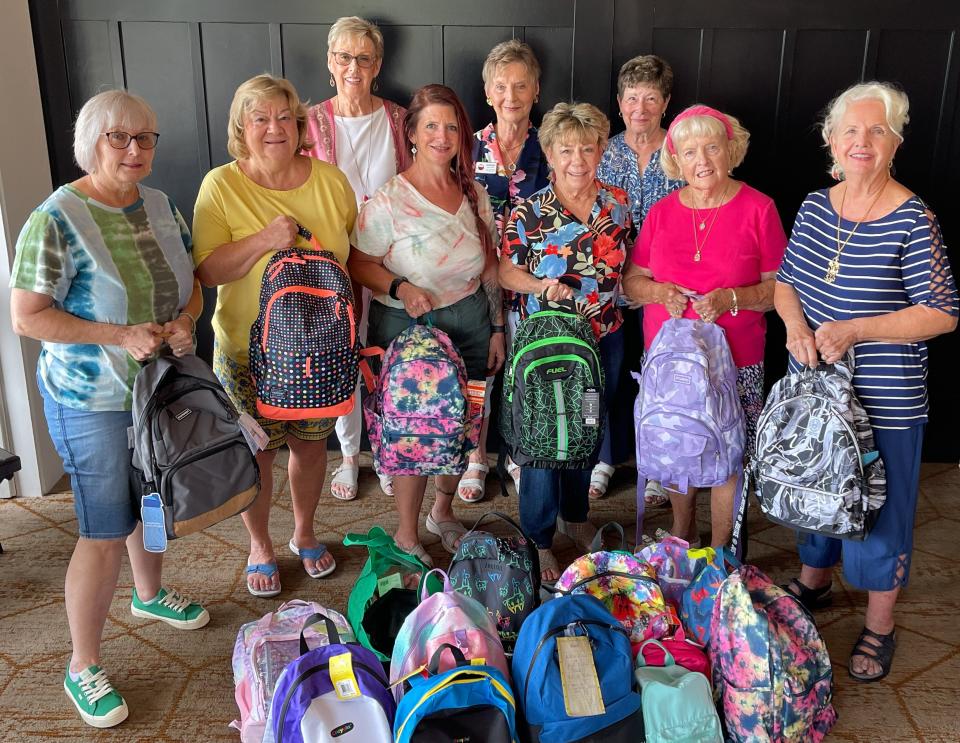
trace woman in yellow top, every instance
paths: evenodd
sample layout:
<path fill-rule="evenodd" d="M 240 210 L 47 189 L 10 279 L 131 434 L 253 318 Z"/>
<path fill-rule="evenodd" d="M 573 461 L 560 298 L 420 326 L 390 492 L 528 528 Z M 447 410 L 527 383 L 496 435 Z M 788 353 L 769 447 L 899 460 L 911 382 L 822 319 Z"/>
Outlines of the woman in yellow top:
<path fill-rule="evenodd" d="M 313 530 L 313 520 L 323 486 L 326 467 L 326 439 L 334 428 L 335 419 L 296 421 L 267 420 L 257 415 L 248 357 L 250 327 L 256 319 L 262 273 L 273 251 L 296 245 L 307 248 L 308 244 L 298 233 L 298 224 L 304 226 L 345 265 L 349 252 L 349 236 L 357 215 L 355 196 L 345 175 L 332 165 L 298 154 L 306 144 L 306 111 L 290 81 L 263 74 L 244 82 L 236 91 L 229 114 L 228 150 L 237 160 L 209 171 L 200 188 L 194 214 L 194 255 L 198 276 L 205 285 L 220 287 L 214 317 L 214 369 L 237 408 L 255 417 L 270 437 L 266 450 L 256 456 L 263 475 L 261 495 L 242 517 L 252 539 L 247 571 L 247 588 L 254 596 L 271 597 L 281 592 L 274 550 L 268 527 L 272 493 L 272 466 L 277 449 L 285 443 L 290 451 L 289 474 L 295 525 L 289 548 L 301 557 L 307 574 L 317 579 L 332 572 L 336 564 L 324 545 L 318 543 Z"/>

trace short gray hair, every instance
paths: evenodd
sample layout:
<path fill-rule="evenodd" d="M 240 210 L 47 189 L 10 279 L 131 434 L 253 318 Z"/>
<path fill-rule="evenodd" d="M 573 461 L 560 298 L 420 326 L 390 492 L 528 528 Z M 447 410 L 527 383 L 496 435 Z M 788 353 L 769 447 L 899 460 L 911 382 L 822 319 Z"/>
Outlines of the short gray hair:
<path fill-rule="evenodd" d="M 76 162 L 85 173 L 91 174 L 97 171 L 98 159 L 96 149 L 99 138 L 113 127 L 123 127 L 135 133 L 146 130 L 157 130 L 157 115 L 150 105 L 141 97 L 124 90 L 115 89 L 102 92 L 89 99 L 82 107 L 75 122 L 73 150 Z"/>
<path fill-rule="evenodd" d="M 622 98 L 627 87 L 634 87 L 646 83 L 655 86 L 665 100 L 671 95 L 674 78 L 672 67 L 662 57 L 652 55 L 641 55 L 628 60 L 620 69 L 617 82 L 617 92 L 618 98 Z"/>
<path fill-rule="evenodd" d="M 853 85 L 841 93 L 829 103 L 821 127 L 821 133 L 826 147 L 831 155 L 831 165 L 828 172 L 835 177 L 842 177 L 842 170 L 834 157 L 830 147 L 830 139 L 837 124 L 844 115 L 850 103 L 865 100 L 878 100 L 883 104 L 887 123 L 893 133 L 903 142 L 903 129 L 909 121 L 909 99 L 905 92 L 893 84 L 885 82 L 872 81 Z"/>
<path fill-rule="evenodd" d="M 340 17 L 332 26 L 328 34 L 328 52 L 332 52 L 335 44 L 344 37 L 356 38 L 365 36 L 371 40 L 377 57 L 382 59 L 384 51 L 384 41 L 382 33 L 375 23 L 356 16 Z"/>
<path fill-rule="evenodd" d="M 482 68 L 482 78 L 485 86 L 489 83 L 500 68 L 512 63 L 519 63 L 524 65 L 532 79 L 536 82 L 540 80 L 541 69 L 538 61 L 533 51 L 529 45 L 516 39 L 510 39 L 494 46 L 488 54 Z"/>
<path fill-rule="evenodd" d="M 544 117 L 538 131 L 538 139 L 544 152 L 550 151 L 554 145 L 561 142 L 571 133 L 575 135 L 577 141 L 584 143 L 596 140 L 600 147 L 605 147 L 610 129 L 609 119 L 596 107 L 588 103 L 573 103 L 559 102 Z"/>
<path fill-rule="evenodd" d="M 670 128 L 668 133 L 676 153 L 680 151 L 682 142 L 692 137 L 721 137 L 728 149 L 729 163 L 731 170 L 743 163 L 748 147 L 750 134 L 733 115 L 721 112 L 730 124 L 733 134 L 729 139 L 727 129 L 719 119 L 708 115 L 699 115 L 689 116 L 675 122 Z M 660 152 L 660 162 L 665 175 L 671 179 L 681 179 L 682 175 L 679 167 L 665 142 Z"/>

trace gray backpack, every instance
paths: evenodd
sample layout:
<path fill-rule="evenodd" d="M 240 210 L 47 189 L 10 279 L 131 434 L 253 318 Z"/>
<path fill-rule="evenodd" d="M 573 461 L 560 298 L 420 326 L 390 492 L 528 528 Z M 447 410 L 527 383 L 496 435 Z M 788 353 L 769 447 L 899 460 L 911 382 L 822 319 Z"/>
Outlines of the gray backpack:
<path fill-rule="evenodd" d="M 137 375 L 133 391 L 133 465 L 140 473 L 144 495 L 155 492 L 159 494 L 163 508 L 167 539 L 173 539 L 201 530 L 239 513 L 251 505 L 259 492 L 260 474 L 256 461 L 238 423 L 239 416 L 210 367 L 200 358 L 189 355 L 184 357 L 162 356 L 146 364 Z"/>
<path fill-rule="evenodd" d="M 852 362 L 847 361 L 786 375 L 772 388 L 758 422 L 756 444 L 751 465 L 761 508 L 770 520 L 799 530 L 854 540 L 865 539 L 886 498 L 886 483 L 884 465 L 875 448 L 873 433 L 868 417 L 853 388 Z"/>

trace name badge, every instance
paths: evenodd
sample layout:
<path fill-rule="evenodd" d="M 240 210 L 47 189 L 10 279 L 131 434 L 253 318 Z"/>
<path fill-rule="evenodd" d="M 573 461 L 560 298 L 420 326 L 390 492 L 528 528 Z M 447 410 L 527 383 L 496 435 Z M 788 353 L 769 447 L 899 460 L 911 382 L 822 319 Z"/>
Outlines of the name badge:
<path fill-rule="evenodd" d="M 475 168 L 475 172 L 479 174 L 497 174 L 497 164 L 494 162 L 481 161 L 476 163 Z"/>

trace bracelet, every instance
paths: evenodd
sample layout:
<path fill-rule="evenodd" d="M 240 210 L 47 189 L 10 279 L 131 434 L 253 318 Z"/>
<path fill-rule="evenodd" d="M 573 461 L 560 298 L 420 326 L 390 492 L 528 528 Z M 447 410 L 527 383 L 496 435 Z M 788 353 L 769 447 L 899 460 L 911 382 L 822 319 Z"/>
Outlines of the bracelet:
<path fill-rule="evenodd" d="M 504 325 L 491 325 L 491 333 L 505 333 L 506 329 Z"/>
<path fill-rule="evenodd" d="M 735 289 L 731 288 L 730 290 L 732 295 L 732 306 L 730 310 L 730 314 L 732 317 L 736 317 L 739 311 L 737 295 Z"/>
<path fill-rule="evenodd" d="M 185 310 L 181 310 L 177 317 L 178 320 L 181 316 L 186 316 L 191 322 L 191 334 L 196 334 L 197 319 L 195 317 Z"/>

